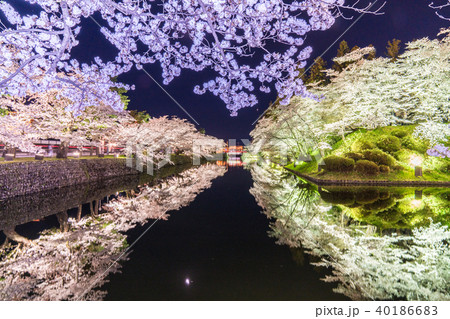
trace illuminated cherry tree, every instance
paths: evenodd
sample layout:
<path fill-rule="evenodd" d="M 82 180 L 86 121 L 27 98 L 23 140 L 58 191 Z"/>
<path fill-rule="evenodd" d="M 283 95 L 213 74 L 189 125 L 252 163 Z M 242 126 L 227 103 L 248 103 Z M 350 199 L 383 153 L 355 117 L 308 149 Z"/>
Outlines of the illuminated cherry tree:
<path fill-rule="evenodd" d="M 310 92 L 322 97 L 319 101 L 300 97 L 293 98 L 289 106 L 273 106 L 258 123 L 251 134 L 255 144 L 262 141 L 288 145 L 292 154 L 299 153 L 299 143 L 307 147 L 313 143 L 326 142 L 331 135 L 343 137 L 359 128 L 372 129 L 392 125 L 417 124 L 415 135 L 430 142 L 431 146 L 446 143 L 450 134 L 450 111 L 448 97 L 450 90 L 450 79 L 447 71 L 450 67 L 450 29 L 443 29 L 439 35 L 443 38 L 431 40 L 427 38 L 416 40 L 407 44 L 406 50 L 395 63 L 386 58 L 380 58 L 369 60 L 363 58 L 374 49 L 369 47 L 356 50 L 335 60 L 339 62 L 354 62 L 341 72 L 326 70 L 332 81 L 327 86 L 311 85 Z M 429 151 L 430 155 L 437 152 Z"/>
<path fill-rule="evenodd" d="M 25 152 L 35 153 L 39 149 L 34 145 L 38 139 L 58 139 L 67 145 L 78 146 L 92 145 L 97 147 L 114 144 L 124 147 L 128 145 L 141 147 L 141 152 L 134 152 L 144 164 L 150 161 L 158 162 L 167 158 L 174 153 L 181 153 L 193 157 L 196 144 L 201 146 L 198 150 L 198 155 L 203 156 L 214 153 L 224 146 L 224 141 L 201 133 L 188 121 L 176 118 L 151 118 L 147 122 L 139 123 L 131 116 L 129 111 L 118 112 L 108 106 L 103 104 L 101 100 L 96 100 L 97 106 L 87 106 L 80 112 L 81 116 L 77 116 L 67 110 L 67 106 L 71 104 L 70 100 L 63 98 L 57 98 L 58 91 L 53 90 L 45 93 L 29 95 L 22 98 L 17 98 L 6 96 L 0 98 L 1 107 L 5 112 L 0 118 L 0 140 Z"/>
<path fill-rule="evenodd" d="M 270 92 L 269 85 L 274 85 L 283 103 L 287 104 L 293 95 L 310 96 L 298 76 L 298 66 L 304 66 L 312 51 L 311 47 L 302 48 L 306 35 L 313 31 L 329 29 L 347 9 L 361 13 L 370 12 L 378 15 L 380 7 L 357 7 L 358 1 L 348 4 L 343 0 L 313 0 L 301 1 L 255 0 L 239 1 L 211 0 L 179 1 L 175 0 L 155 1 L 121 0 L 90 1 L 24 0 L 30 3 L 39 5 L 42 10 L 39 15 L 20 15 L 8 2 L 0 1 L 0 8 L 10 24 L 0 32 L 0 93 L 22 97 L 30 93 L 41 93 L 55 88 L 60 92 L 58 96 L 73 101 L 67 108 L 78 113 L 99 98 L 116 110 L 121 110 L 123 106 L 118 95 L 109 88 L 113 86 L 130 88 L 119 83 L 112 83 L 111 78 L 127 72 L 134 66 L 139 69 L 150 63 L 161 64 L 164 83 L 167 84 L 180 75 L 183 69 L 197 71 L 212 70 L 219 75 L 204 83 L 195 86 L 194 92 L 201 94 L 208 92 L 220 97 L 226 104 L 232 115 L 236 115 L 239 109 L 255 105 L 257 101 L 254 91 Z M 92 17 L 97 12 L 103 17 L 101 32 L 117 49 L 117 55 L 114 61 L 103 62 L 98 56 L 93 64 L 81 64 L 71 56 L 72 49 L 79 44 L 77 38 L 80 32 L 82 18 Z M 270 42 L 278 45 L 269 47 Z"/>
<path fill-rule="evenodd" d="M 1 107 L 6 111 L 4 115 L 0 117 L 0 140 L 25 152 L 35 153 L 38 149 L 34 143 L 40 139 L 58 139 L 62 142 L 76 146 L 91 145 L 100 146 L 101 141 L 116 139 L 116 135 L 123 129 L 125 125 L 133 123 L 134 119 L 126 112 L 118 112 L 96 100 L 96 107 L 88 106 L 81 112 L 82 116 L 76 116 L 66 108 L 73 102 L 64 98 L 57 98 L 58 92 L 53 90 L 45 93 L 29 95 L 22 98 L 16 98 L 5 96 L 0 98 Z"/>
<path fill-rule="evenodd" d="M 436 15 L 445 20 L 449 20 L 450 22 L 450 16 L 447 15 L 441 12 L 444 10 L 450 8 L 450 0 L 438 0 L 430 3 L 430 5 L 429 5 L 431 8 L 436 10 Z"/>
<path fill-rule="evenodd" d="M 201 133 L 196 129 L 194 125 L 185 120 L 174 117 L 170 118 L 166 117 L 154 118 L 144 123 L 137 123 L 125 125 L 117 135 L 116 140 L 121 144 L 127 146 L 127 153 L 136 155 L 143 163 L 154 162 L 158 162 L 168 158 L 170 159 L 170 154 L 175 153 L 182 153 L 189 156 L 194 155 L 196 145 L 200 146 L 196 155 L 203 156 L 214 153 L 224 147 L 224 141 Z"/>

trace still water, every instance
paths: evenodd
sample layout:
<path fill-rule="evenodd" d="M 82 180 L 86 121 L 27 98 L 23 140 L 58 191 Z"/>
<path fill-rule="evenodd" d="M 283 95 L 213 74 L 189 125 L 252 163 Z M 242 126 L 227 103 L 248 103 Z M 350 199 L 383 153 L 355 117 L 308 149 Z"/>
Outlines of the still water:
<path fill-rule="evenodd" d="M 448 221 L 450 210 L 448 189 L 323 189 L 303 182 L 285 172 L 268 167 L 226 167 L 210 164 L 197 167 L 171 169 L 153 178 L 137 177 L 122 178 L 94 185 L 86 185 L 0 202 L 0 228 L 3 232 L 0 242 L 4 242 L 0 252 L 0 299 L 63 300 L 290 300 L 407 299 L 449 299 L 450 271 Z"/>

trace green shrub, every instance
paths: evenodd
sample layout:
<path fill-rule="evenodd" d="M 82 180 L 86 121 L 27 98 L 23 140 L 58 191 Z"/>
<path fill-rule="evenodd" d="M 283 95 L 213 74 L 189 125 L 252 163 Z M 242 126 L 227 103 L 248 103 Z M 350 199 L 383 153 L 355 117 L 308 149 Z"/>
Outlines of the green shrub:
<path fill-rule="evenodd" d="M 403 147 L 409 149 L 409 150 L 413 150 L 423 154 L 424 153 L 427 151 L 428 147 L 429 146 L 427 142 L 424 142 L 417 139 L 411 136 L 405 136 L 401 141 Z"/>
<path fill-rule="evenodd" d="M 386 165 L 380 165 L 379 168 L 381 173 L 388 173 L 386 174 L 390 173 L 390 167 Z"/>
<path fill-rule="evenodd" d="M 355 202 L 355 197 L 353 193 L 349 192 L 331 192 L 321 191 L 320 194 L 321 197 L 325 202 L 333 204 L 349 205 L 353 205 Z"/>
<path fill-rule="evenodd" d="M 395 166 L 396 160 L 392 156 L 380 150 L 376 149 L 374 150 L 368 150 L 363 152 L 364 158 L 370 161 L 374 162 L 379 165 L 385 165 L 391 167 Z"/>
<path fill-rule="evenodd" d="M 371 161 L 367 160 L 361 160 L 357 162 L 355 167 L 356 171 L 362 174 L 367 175 L 376 175 L 378 174 L 380 170 L 377 164 Z"/>
<path fill-rule="evenodd" d="M 377 190 L 373 189 L 363 191 L 355 193 L 355 199 L 357 203 L 364 204 L 369 204 L 373 203 L 379 199 L 379 193 Z"/>
<path fill-rule="evenodd" d="M 401 141 L 398 137 L 388 135 L 383 137 L 377 142 L 377 147 L 386 152 L 391 153 L 395 152 L 400 150 L 402 146 L 402 142 Z"/>
<path fill-rule="evenodd" d="M 356 163 L 356 161 L 364 159 L 364 157 L 361 153 L 349 152 L 350 153 L 346 153 L 344 156 L 348 158 L 353 159 Z"/>
<path fill-rule="evenodd" d="M 372 203 L 366 204 L 364 205 L 364 209 L 368 211 L 375 212 L 379 212 L 387 209 L 393 207 L 396 203 L 396 202 L 393 198 L 390 198 L 386 199 L 380 199 Z"/>
<path fill-rule="evenodd" d="M 396 128 L 391 131 L 391 135 L 396 136 L 394 137 L 400 138 L 400 139 L 405 137 L 410 134 L 409 131 L 409 129 L 404 127 L 399 127 L 397 128 Z"/>
<path fill-rule="evenodd" d="M 356 141 L 351 145 L 351 150 L 354 152 L 360 152 L 362 151 L 376 148 L 376 145 L 373 143 L 369 141 L 362 139 L 360 139 Z"/>
<path fill-rule="evenodd" d="M 380 198 L 382 200 L 384 200 L 390 198 L 391 196 L 389 191 L 380 191 L 379 199 Z M 381 170 L 381 167 L 380 168 Z"/>
<path fill-rule="evenodd" d="M 355 161 L 352 159 L 347 158 L 333 155 L 329 156 L 324 158 L 325 166 L 326 170 L 330 171 L 339 172 L 344 172 L 351 171 L 353 170 L 355 165 Z"/>

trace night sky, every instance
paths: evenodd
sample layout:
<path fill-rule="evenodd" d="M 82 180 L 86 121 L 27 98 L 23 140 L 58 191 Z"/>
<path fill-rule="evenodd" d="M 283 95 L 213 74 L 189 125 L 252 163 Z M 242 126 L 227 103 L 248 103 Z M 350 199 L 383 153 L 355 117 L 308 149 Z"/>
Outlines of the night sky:
<path fill-rule="evenodd" d="M 426 37 L 435 38 L 440 28 L 448 27 L 450 22 L 438 18 L 433 10 L 428 7 L 429 0 L 387 0 L 383 11 L 385 15 L 365 15 L 335 44 L 331 47 L 324 57 L 330 67 L 340 41 L 344 38 L 348 43 L 350 48 L 356 45 L 362 47 L 372 44 L 377 48 L 377 55 L 385 55 L 387 41 L 396 38 L 402 40 L 402 44 L 418 38 Z M 196 95 L 192 91 L 195 84 L 200 84 L 211 78 L 215 77 L 214 73 L 198 73 L 183 70 L 181 76 L 173 80 L 169 85 L 164 87 L 193 117 L 199 124 L 198 128 L 205 128 L 207 134 L 226 139 L 233 138 L 240 139 L 249 137 L 249 133 L 253 128 L 252 124 L 276 97 L 276 93 L 266 94 L 257 91 L 259 104 L 252 108 L 240 110 L 238 117 L 231 117 L 223 102 L 212 94 Z M 127 74 L 120 76 L 119 81 L 136 85 L 136 90 L 129 92 L 130 101 L 129 109 L 146 110 L 151 116 L 175 115 L 181 118 L 189 118 L 144 72 L 134 69 Z M 90 19 L 86 19 L 82 25 L 82 30 L 79 37 L 80 44 L 73 52 L 73 57 L 78 58 L 80 62 L 91 62 L 95 56 L 100 56 L 103 60 L 114 59 L 116 51 L 114 47 L 100 34 L 98 26 Z M 353 15 L 353 20 L 338 19 L 332 28 L 326 31 L 309 33 L 305 43 L 313 47 L 313 55 L 309 62 L 324 52 L 355 20 L 360 15 L 354 12 L 347 15 Z M 148 65 L 144 68 L 161 84 L 161 68 L 157 65 Z M 19 5 L 24 1 L 10 1 L 20 11 L 26 8 Z M 97 21 L 102 22 L 101 17 L 96 17 Z"/>

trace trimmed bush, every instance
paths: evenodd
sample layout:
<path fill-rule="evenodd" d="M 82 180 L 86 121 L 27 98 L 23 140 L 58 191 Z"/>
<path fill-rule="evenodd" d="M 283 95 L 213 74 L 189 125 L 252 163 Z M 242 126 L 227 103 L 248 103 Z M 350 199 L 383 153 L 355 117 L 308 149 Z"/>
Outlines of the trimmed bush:
<path fill-rule="evenodd" d="M 349 152 L 348 154 L 347 152 L 344 156 L 348 158 L 353 159 L 356 163 L 356 161 L 364 159 L 364 156 L 363 155 L 359 153 Z"/>
<path fill-rule="evenodd" d="M 384 200 L 390 198 L 391 196 L 389 191 L 380 191 L 380 195 L 379 196 L 381 200 Z"/>
<path fill-rule="evenodd" d="M 320 194 L 321 197 L 325 202 L 333 204 L 349 205 L 353 205 L 355 202 L 355 197 L 353 193 L 349 192 L 331 192 L 321 191 Z"/>
<path fill-rule="evenodd" d="M 352 171 L 353 170 L 355 165 L 355 161 L 352 159 L 347 158 L 333 155 L 326 157 L 323 159 L 325 163 L 325 168 L 327 171 L 342 172 Z"/>
<path fill-rule="evenodd" d="M 376 145 L 373 143 L 369 141 L 362 139 L 360 139 L 356 141 L 351 145 L 351 150 L 354 152 L 360 152 L 362 151 L 376 148 Z"/>
<path fill-rule="evenodd" d="M 391 135 L 395 136 L 396 137 L 401 139 L 402 138 L 407 137 L 405 136 L 409 135 L 409 128 L 399 127 L 397 128 L 396 128 L 391 131 Z"/>
<path fill-rule="evenodd" d="M 371 161 L 367 160 L 361 160 L 357 162 L 355 167 L 356 171 L 362 174 L 367 175 L 376 175 L 378 174 L 380 170 L 377 164 Z"/>
<path fill-rule="evenodd" d="M 425 142 L 421 142 L 421 141 L 411 136 L 405 136 L 401 141 L 402 146 L 407 149 L 416 151 L 423 154 L 424 153 L 427 151 L 429 145 Z"/>
<path fill-rule="evenodd" d="M 380 165 L 379 168 L 381 173 L 388 173 L 386 174 L 390 173 L 390 167 L 385 165 Z"/>
<path fill-rule="evenodd" d="M 364 209 L 373 212 L 379 212 L 387 209 L 390 208 L 396 204 L 396 202 L 393 198 L 390 198 L 386 199 L 380 199 L 372 203 L 364 205 Z"/>
<path fill-rule="evenodd" d="M 370 161 L 374 162 L 379 165 L 385 165 L 391 167 L 395 166 L 396 160 L 392 156 L 380 150 L 376 149 L 374 150 L 368 150 L 363 152 L 364 158 Z"/>
<path fill-rule="evenodd" d="M 377 190 L 373 189 L 363 191 L 355 193 L 355 199 L 357 203 L 364 204 L 369 204 L 373 203 L 379 199 L 379 193 Z"/>
<path fill-rule="evenodd" d="M 378 148 L 386 152 L 391 153 L 401 150 L 402 144 L 401 140 L 397 137 L 388 135 L 381 138 L 377 143 Z"/>

